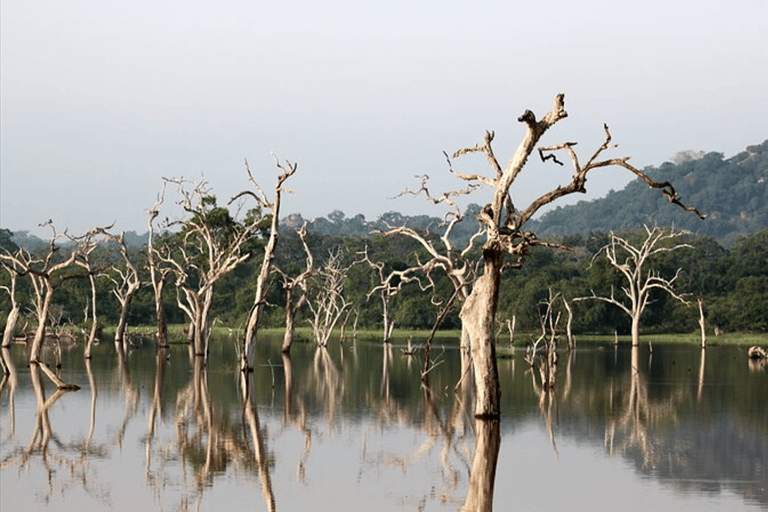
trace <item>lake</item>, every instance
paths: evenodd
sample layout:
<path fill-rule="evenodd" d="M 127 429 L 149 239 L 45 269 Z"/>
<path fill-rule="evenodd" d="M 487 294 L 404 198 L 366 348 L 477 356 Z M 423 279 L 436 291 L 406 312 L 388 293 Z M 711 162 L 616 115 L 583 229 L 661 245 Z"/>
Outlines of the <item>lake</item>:
<path fill-rule="evenodd" d="M 403 355 L 402 345 L 359 340 L 323 349 L 296 342 L 289 359 L 281 356 L 279 339 L 260 339 L 253 373 L 245 384 L 236 369 L 235 338 L 215 339 L 205 369 L 182 344 L 157 352 L 149 342 L 121 354 L 112 343 L 101 342 L 89 364 L 84 361 L 81 346 L 64 353 L 60 377 L 83 388 L 73 392 L 57 392 L 45 375 L 26 366 L 23 345 L 10 350 L 13 373 L 3 381 L 0 399 L 0 511 L 99 511 L 274 510 L 397 511 L 510 510 L 652 510 L 657 511 L 768 510 L 768 368 L 749 362 L 745 347 L 713 346 L 704 351 L 690 345 L 618 346 L 585 346 L 559 355 L 556 389 L 544 391 L 519 350 L 498 360 L 502 387 L 502 417 L 498 422 L 473 418 L 471 383 L 462 374 L 457 340 L 439 340 L 433 348 L 429 389 L 420 386 L 421 358 Z"/>

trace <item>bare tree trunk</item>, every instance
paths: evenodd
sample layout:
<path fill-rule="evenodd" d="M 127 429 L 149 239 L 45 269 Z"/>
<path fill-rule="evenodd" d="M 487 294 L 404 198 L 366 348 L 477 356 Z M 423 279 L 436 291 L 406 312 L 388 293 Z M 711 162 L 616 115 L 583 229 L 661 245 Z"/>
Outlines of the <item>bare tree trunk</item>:
<path fill-rule="evenodd" d="M 706 322 L 703 307 L 703 296 L 699 295 L 697 299 L 699 312 L 699 323 L 701 334 L 701 347 L 706 349 Z"/>
<path fill-rule="evenodd" d="M 8 316 L 3 336 L 2 345 L 3 349 L 11 346 L 13 339 L 20 312 L 20 308 L 18 304 L 14 301 L 12 309 Z"/>
<path fill-rule="evenodd" d="M 497 418 L 500 413 L 501 392 L 496 359 L 493 335 L 494 318 L 497 311 L 501 264 L 501 255 L 485 249 L 484 254 L 485 264 L 484 273 L 476 282 L 471 293 L 462 308 L 460 316 L 469 336 L 475 380 L 476 395 L 475 416 L 483 418 Z"/>
<path fill-rule="evenodd" d="M 295 330 L 295 321 L 296 315 L 306 298 L 306 294 L 302 296 L 297 304 L 293 304 L 293 286 L 286 287 L 285 327 L 285 329 L 282 346 L 282 352 L 287 355 L 290 351 Z"/>
<path fill-rule="evenodd" d="M 576 348 L 576 344 L 575 339 L 572 334 L 572 321 L 573 317 L 572 310 L 570 304 L 567 299 L 563 295 L 563 302 L 567 311 L 568 316 L 566 325 L 567 345 L 569 351 Z"/>
<path fill-rule="evenodd" d="M 9 265 L 7 269 L 10 275 L 11 283 L 11 288 L 4 287 L 9 294 L 12 308 L 7 318 L 1 347 L 5 348 L 11 346 L 16 327 L 20 313 L 20 307 L 16 300 L 15 294 L 16 288 L 16 282 L 18 275 L 14 269 L 14 268 Z"/>
<path fill-rule="evenodd" d="M 130 294 L 124 298 L 121 302 L 121 309 L 118 321 L 116 328 L 114 340 L 116 344 L 119 343 L 123 343 L 125 337 L 125 333 L 127 326 L 127 318 L 132 300 L 134 294 Z"/>
<path fill-rule="evenodd" d="M 516 315 L 513 315 L 511 322 L 508 318 L 507 322 L 507 326 L 510 334 L 510 345 L 514 344 L 515 333 L 516 319 Z"/>
<path fill-rule="evenodd" d="M 91 358 L 92 347 L 95 341 L 98 327 L 97 322 L 96 290 L 95 277 L 89 272 L 89 279 L 91 287 L 91 309 L 92 323 L 89 335 L 85 345 L 84 356 L 86 360 Z"/>
<path fill-rule="evenodd" d="M 272 270 L 279 233 L 279 220 L 282 190 L 282 185 L 296 170 L 296 164 L 288 164 L 286 168 L 278 163 L 278 168 L 284 172 L 278 177 L 275 189 L 275 197 L 273 202 L 264 205 L 271 210 L 272 215 L 269 238 L 264 250 L 264 256 L 259 274 L 257 278 L 257 287 L 253 305 L 247 317 L 241 352 L 240 370 L 246 372 L 251 371 L 252 367 L 250 363 L 251 355 L 256 339 L 261 313 L 265 303 L 267 292 L 268 279 Z M 251 182 L 256 185 L 249 168 L 246 161 L 246 168 Z"/>
<path fill-rule="evenodd" d="M 632 346 L 635 347 L 639 345 L 639 332 L 640 316 L 640 312 L 636 312 L 638 313 L 631 315 L 631 336 Z"/>
<path fill-rule="evenodd" d="M 38 312 L 38 324 L 30 351 L 29 362 L 34 363 L 38 361 L 40 356 L 40 353 L 45 336 L 46 325 L 52 299 L 53 289 L 50 282 L 46 281 L 43 283 L 44 291 L 41 307 Z"/>

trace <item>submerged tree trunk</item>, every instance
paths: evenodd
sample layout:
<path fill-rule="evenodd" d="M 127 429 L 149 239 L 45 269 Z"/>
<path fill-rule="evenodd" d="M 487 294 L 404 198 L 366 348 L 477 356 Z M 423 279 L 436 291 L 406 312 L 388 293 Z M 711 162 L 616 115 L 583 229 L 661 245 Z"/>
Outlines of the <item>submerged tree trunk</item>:
<path fill-rule="evenodd" d="M 485 261 L 484 273 L 476 282 L 471 293 L 461 310 L 460 317 L 469 337 L 474 372 L 476 393 L 475 416 L 493 418 L 499 417 L 501 392 L 496 359 L 493 331 L 494 321 L 498 305 L 498 299 L 502 254 L 489 248 L 485 248 L 483 256 Z"/>
<path fill-rule="evenodd" d="M 697 300 L 698 304 L 699 314 L 699 323 L 701 334 L 701 348 L 706 348 L 706 321 L 703 308 L 703 297 L 700 295 Z"/>
<path fill-rule="evenodd" d="M 91 287 L 91 309 L 92 323 L 84 351 L 84 359 L 90 359 L 91 357 L 92 347 L 96 339 L 98 327 L 97 320 L 97 311 L 96 300 L 97 296 L 95 278 L 93 274 L 89 274 L 89 278 Z"/>
<path fill-rule="evenodd" d="M 631 316 L 631 342 L 633 347 L 639 346 L 639 339 L 640 317 L 640 312 Z"/>

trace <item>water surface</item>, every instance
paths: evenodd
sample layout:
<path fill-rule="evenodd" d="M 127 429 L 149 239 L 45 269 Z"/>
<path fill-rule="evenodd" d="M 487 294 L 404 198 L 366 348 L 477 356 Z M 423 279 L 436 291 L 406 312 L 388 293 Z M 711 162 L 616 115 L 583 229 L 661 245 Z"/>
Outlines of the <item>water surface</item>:
<path fill-rule="evenodd" d="M 768 510 L 768 369 L 748 363 L 745 348 L 713 346 L 704 352 L 687 344 L 644 347 L 588 347 L 560 356 L 555 390 L 544 390 L 519 351 L 498 361 L 502 383 L 502 418 L 496 423 L 472 418 L 471 382 L 461 377 L 460 353 L 453 340 L 445 340 L 431 351 L 435 362 L 428 389 L 420 386 L 421 358 L 402 355 L 402 346 L 360 341 L 318 349 L 308 344 L 295 344 L 290 359 L 281 357 L 278 340 L 261 340 L 254 372 L 245 384 L 236 370 L 233 339 L 216 340 L 206 368 L 195 362 L 183 345 L 158 352 L 149 344 L 121 354 L 111 343 L 100 343 L 88 365 L 79 347 L 64 354 L 60 377 L 83 388 L 75 392 L 57 393 L 45 376 L 25 366 L 24 346 L 10 349 L 15 373 L 4 380 L 0 394 L 0 510 L 288 510 L 359 510 L 372 511 L 489 509 L 506 510 Z"/>

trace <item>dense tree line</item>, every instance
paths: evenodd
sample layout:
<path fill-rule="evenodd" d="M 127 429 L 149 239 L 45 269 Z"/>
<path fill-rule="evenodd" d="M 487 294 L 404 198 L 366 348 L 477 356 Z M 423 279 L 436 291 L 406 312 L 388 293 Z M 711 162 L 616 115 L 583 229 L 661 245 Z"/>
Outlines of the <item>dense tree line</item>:
<path fill-rule="evenodd" d="M 643 332 L 693 332 L 697 327 L 696 297 L 702 295 L 710 329 L 768 331 L 768 229 L 754 235 L 741 237 L 728 249 L 712 238 L 688 235 L 683 240 L 692 247 L 662 255 L 653 262 L 654 268 L 670 276 L 682 268 L 676 289 L 688 296 L 690 305 L 683 304 L 662 293 L 654 294 L 642 319 Z M 552 238 L 553 242 L 571 247 L 570 251 L 546 247 L 533 247 L 522 269 L 508 269 L 503 275 L 498 314 L 498 331 L 505 332 L 506 320 L 514 318 L 519 331 L 536 331 L 550 290 L 569 299 L 619 290 L 623 284 L 621 275 L 604 259 L 593 257 L 609 240 L 609 233 L 596 231 L 585 236 L 577 234 Z M 404 236 L 322 234 L 310 229 L 305 238 L 318 266 L 337 250 L 349 266 L 344 286 L 345 299 L 352 304 L 348 321 L 359 329 L 382 329 L 382 303 L 368 293 L 380 282 L 372 267 L 361 262 L 361 254 L 366 250 L 370 260 L 383 263 L 385 272 L 404 269 L 428 257 L 423 247 L 412 239 Z M 261 264 L 258 250 L 264 239 L 257 237 L 252 243 L 252 255 L 217 283 L 210 315 L 216 322 L 234 329 L 241 328 L 253 301 L 256 274 Z M 406 284 L 390 303 L 396 329 L 431 329 L 443 303 L 452 295 L 453 287 L 446 275 L 438 275 L 433 290 L 425 291 L 416 283 Z M 53 308 L 60 321 L 89 328 L 90 283 L 81 269 L 74 267 L 65 271 L 74 278 L 64 280 L 53 299 Z M 629 333 L 629 319 L 616 307 L 599 301 L 574 302 L 573 330 L 577 333 Z M 297 231 L 286 227 L 281 235 L 274 266 L 286 275 L 298 275 L 306 267 L 306 255 Z M 263 321 L 264 327 L 283 327 L 285 295 L 279 275 L 275 273 L 271 279 Z M 105 270 L 96 279 L 101 324 L 117 324 L 120 307 Z M 153 325 L 155 312 L 152 288 L 146 284 L 137 293 L 130 307 L 128 322 L 130 326 Z M 99 246 L 90 256 L 94 266 L 103 269 L 125 266 L 115 242 L 108 242 Z M 36 324 L 31 320 L 33 293 L 30 282 L 20 278 L 16 285 L 16 301 L 23 305 L 19 328 Z M 188 320 L 177 305 L 175 293 L 167 293 L 164 299 L 168 323 L 183 324 Z M 458 315 L 461 305 L 456 302 L 441 325 L 444 330 L 460 328 Z M 146 247 L 134 246 L 128 250 L 142 273 L 146 274 Z M 19 248 L 9 230 L 0 230 L 0 247 L 11 252 Z M 7 293 L 1 290 L 3 306 L 0 310 L 0 326 L 4 326 L 10 308 Z M 309 311 L 305 303 L 297 316 L 298 325 L 305 325 Z M 1 272 L 0 286 L 10 287 L 10 272 Z M 170 243 L 182 236 L 177 233 L 160 235 Z M 638 239 L 640 232 L 623 232 L 628 239 Z M 436 239 L 438 234 L 424 235 Z"/>

